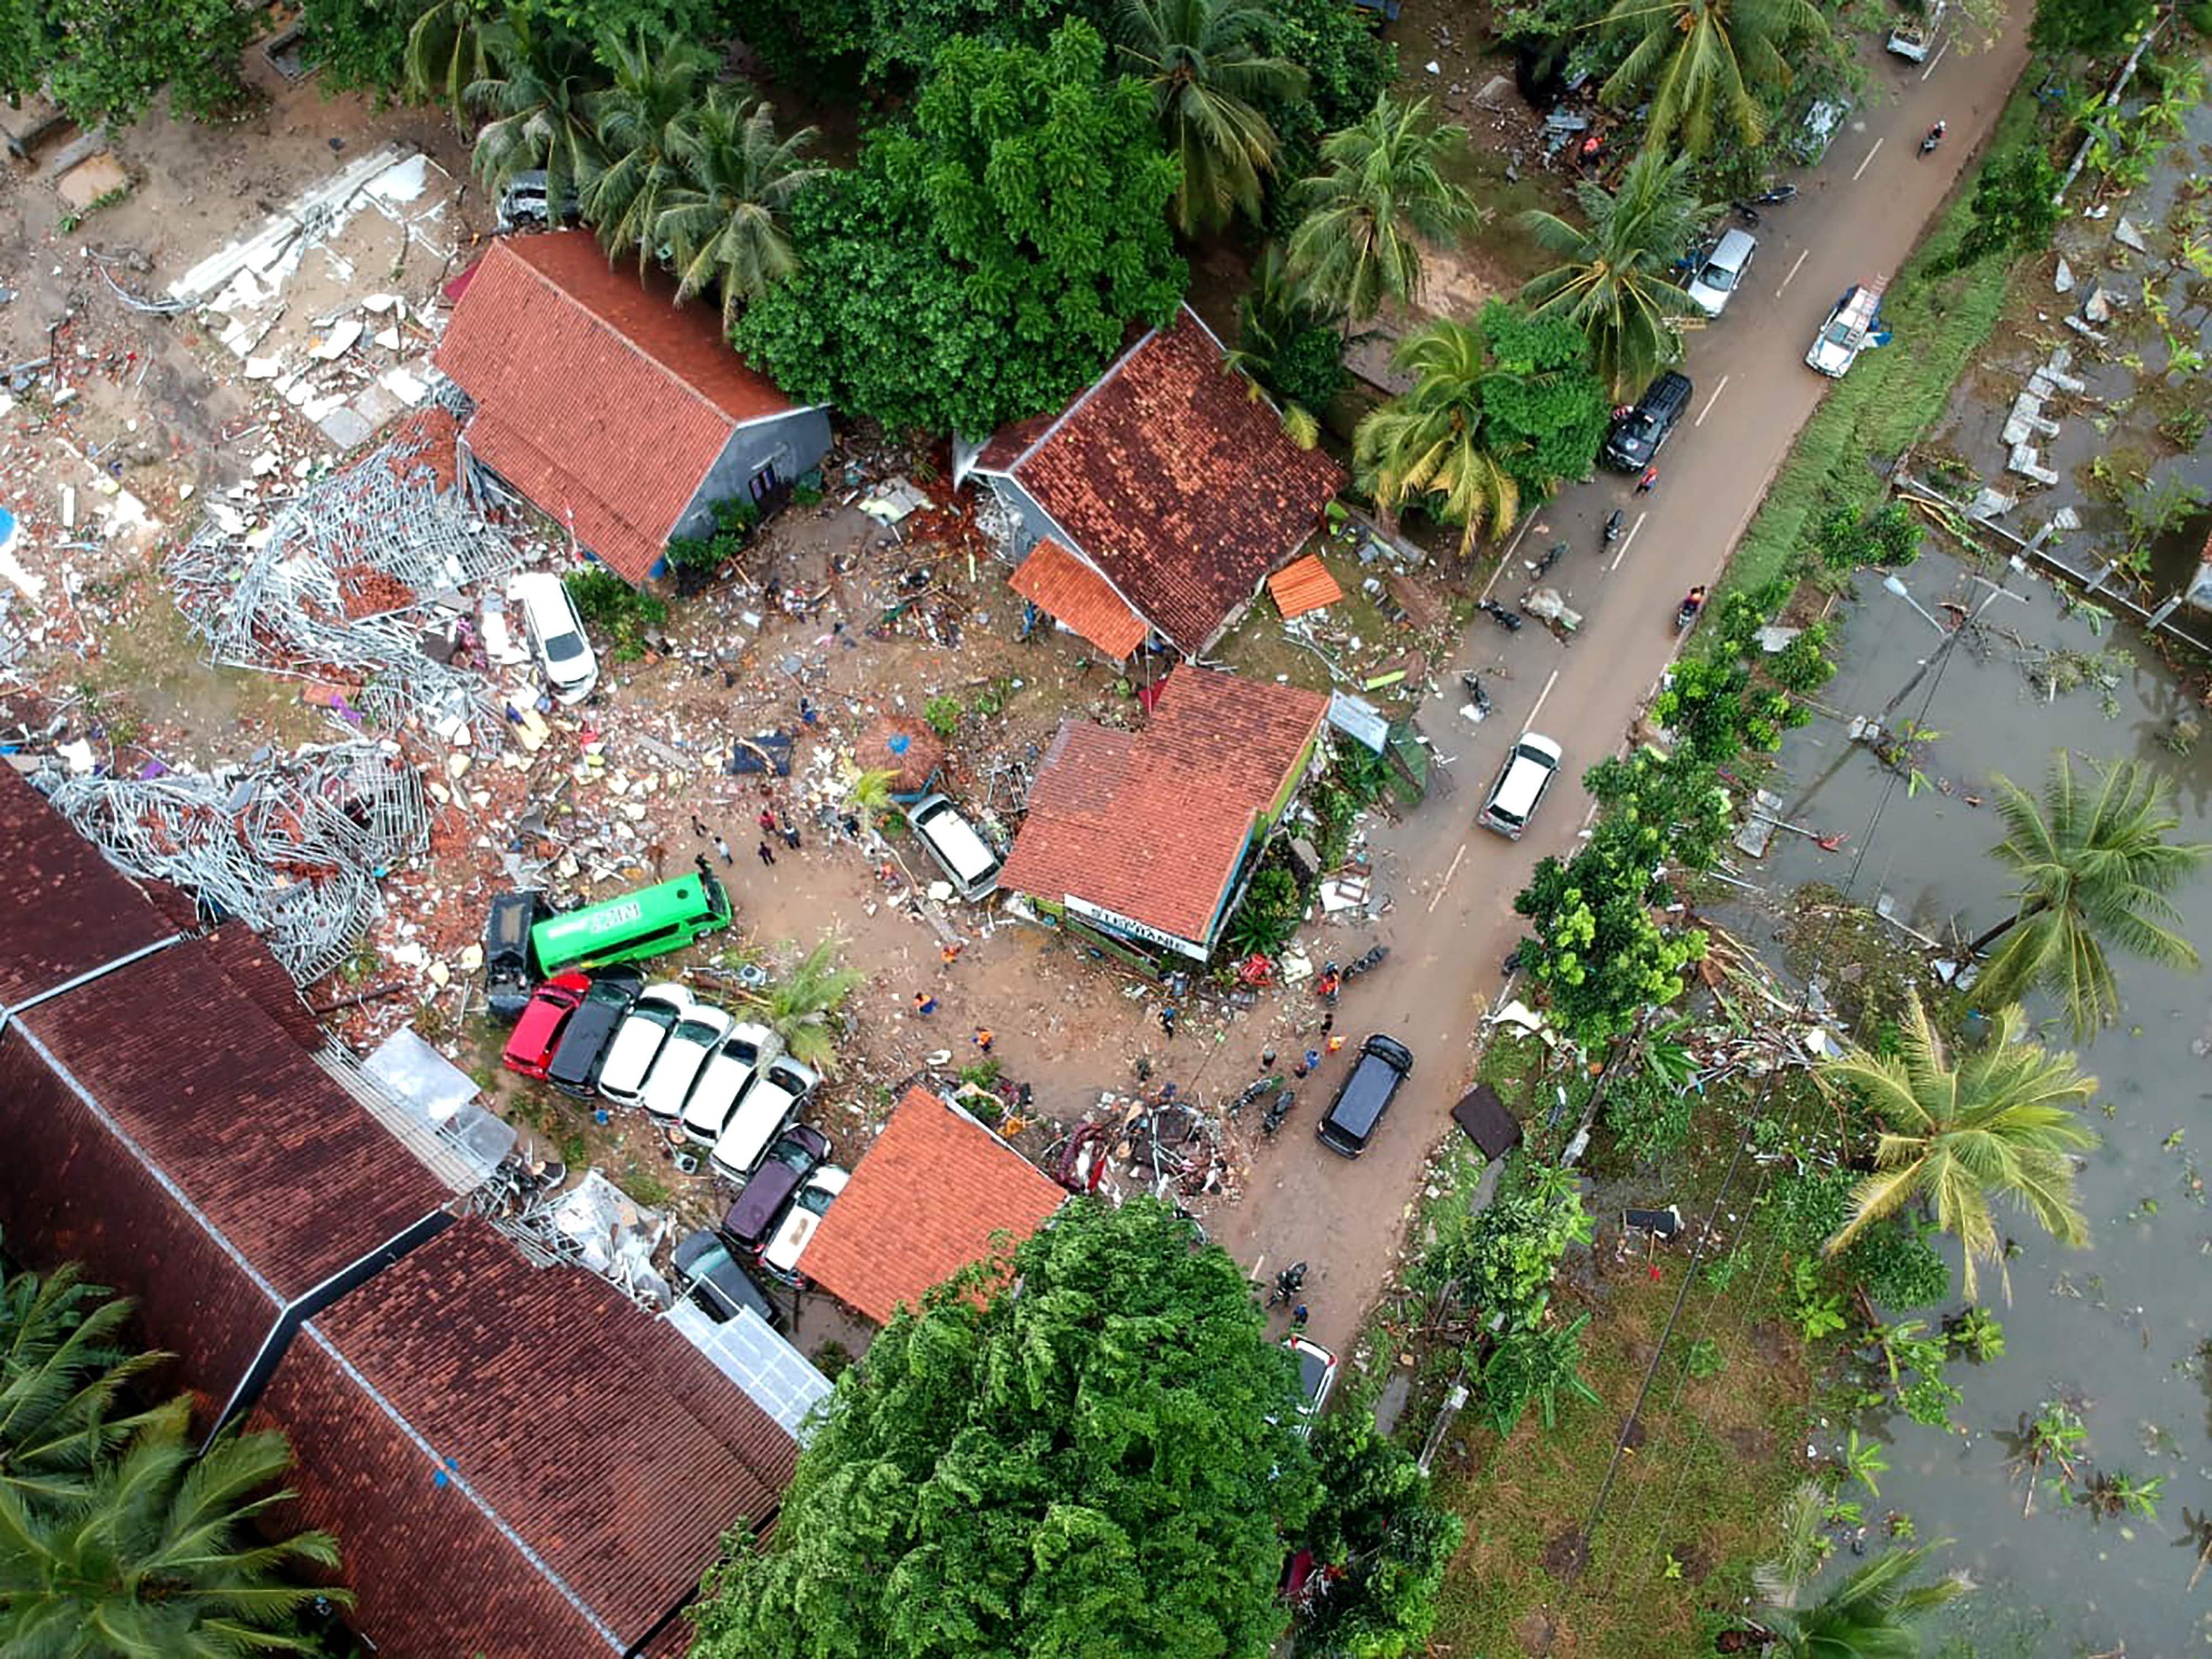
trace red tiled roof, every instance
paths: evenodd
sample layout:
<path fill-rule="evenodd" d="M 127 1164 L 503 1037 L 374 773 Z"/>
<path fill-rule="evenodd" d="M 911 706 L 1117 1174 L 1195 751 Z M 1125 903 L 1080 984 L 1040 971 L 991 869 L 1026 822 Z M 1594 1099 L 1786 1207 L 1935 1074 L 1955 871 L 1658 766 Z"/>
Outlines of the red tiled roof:
<path fill-rule="evenodd" d="M 1126 658 L 1142 644 L 1149 630 L 1102 575 L 1057 543 L 1048 538 L 1038 541 L 1009 579 L 1009 586 L 1117 660 Z"/>
<path fill-rule="evenodd" d="M 337 1534 L 361 1604 L 356 1615 L 384 1654 L 572 1654 L 636 1644 L 694 1589 L 732 1523 L 770 1516 L 796 1461 L 793 1440 L 671 1328 L 580 1267 L 533 1268 L 486 1222 L 459 1222 L 318 1316 L 279 1367 L 261 1413 L 291 1433 L 301 1462 L 292 1478 L 304 1517 Z M 324 1341 L 359 1380 L 337 1382 L 324 1373 Z M 589 1609 L 600 1633 L 576 1612 L 563 1588 Z M 448 1458 L 452 1480 L 440 1486 L 434 1477 Z"/>
<path fill-rule="evenodd" d="M 1340 601 L 1343 597 L 1343 590 L 1318 555 L 1308 555 L 1267 578 L 1268 588 L 1282 617 L 1287 620 Z"/>
<path fill-rule="evenodd" d="M 179 932 L 149 899 L 146 890 L 115 867 L 13 769 L 0 763 L 0 1006 L 13 1005 Z"/>
<path fill-rule="evenodd" d="M 1296 551 L 1344 480 L 1339 467 L 1318 450 L 1301 450 L 1284 434 L 1277 412 L 1224 363 L 1221 348 L 1187 307 L 1173 326 L 1148 337 L 1122 357 L 1045 435 L 1014 452 L 1022 433 L 1009 428 L 984 448 L 977 466 L 1010 474 L 1140 613 L 1188 654 L 1201 651 L 1262 580 Z"/>
<path fill-rule="evenodd" d="M 910 1088 L 823 1218 L 802 1260 L 804 1272 L 816 1285 L 878 1323 L 887 1322 L 898 1304 L 918 1306 L 925 1291 L 992 1251 L 992 1235 L 1005 1231 L 1018 1243 L 1045 1221 L 1067 1196 L 1060 1188 L 987 1130 L 921 1087 Z"/>
<path fill-rule="evenodd" d="M 1185 665 L 1170 674 L 1147 727 L 1136 736 L 1087 725 L 1064 727 L 1029 794 L 1027 816 L 1000 875 L 1002 886 L 1058 902 L 1070 895 L 1182 939 L 1203 943 L 1241 858 L 1257 816 L 1273 804 L 1322 725 L 1328 701 L 1319 694 Z"/>
<path fill-rule="evenodd" d="M 673 304 L 674 286 L 657 272 L 641 280 L 632 268 L 612 268 L 588 232 L 574 229 L 506 239 L 493 244 L 459 300 L 436 353 L 436 362 L 477 404 L 467 431 L 472 452 L 632 583 L 642 581 L 661 556 L 668 536 L 738 424 L 788 411 L 794 405 L 727 346 L 712 307 Z"/>
<path fill-rule="evenodd" d="M 927 790 L 943 767 L 945 751 L 944 741 L 923 721 L 889 715 L 878 722 L 856 750 L 856 762 L 863 770 L 886 770 L 891 773 L 888 788 L 893 795 L 917 795 Z"/>

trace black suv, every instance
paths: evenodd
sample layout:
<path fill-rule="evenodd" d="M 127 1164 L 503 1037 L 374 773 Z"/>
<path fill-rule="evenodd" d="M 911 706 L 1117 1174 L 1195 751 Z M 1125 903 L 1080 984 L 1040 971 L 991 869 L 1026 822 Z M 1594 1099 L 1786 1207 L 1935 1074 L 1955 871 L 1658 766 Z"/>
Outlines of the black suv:
<path fill-rule="evenodd" d="M 488 1004 L 494 1017 L 510 1024 L 518 1019 L 529 1000 L 535 975 L 531 957 L 530 936 L 535 924 L 553 914 L 543 894 L 534 889 L 501 894 L 493 899 L 488 913 L 483 945 Z"/>
<path fill-rule="evenodd" d="M 1688 377 L 1669 370 L 1653 383 L 1634 405 L 1614 422 L 1600 457 L 1609 466 L 1626 471 L 1639 471 L 1649 465 L 1686 410 L 1692 394 L 1692 385 Z"/>
<path fill-rule="evenodd" d="M 1363 1044 L 1353 1067 L 1340 1086 L 1316 1132 L 1322 1145 L 1346 1158 L 1357 1158 L 1366 1147 L 1400 1087 L 1413 1069 L 1413 1058 L 1408 1048 L 1384 1034 L 1370 1035 Z"/>

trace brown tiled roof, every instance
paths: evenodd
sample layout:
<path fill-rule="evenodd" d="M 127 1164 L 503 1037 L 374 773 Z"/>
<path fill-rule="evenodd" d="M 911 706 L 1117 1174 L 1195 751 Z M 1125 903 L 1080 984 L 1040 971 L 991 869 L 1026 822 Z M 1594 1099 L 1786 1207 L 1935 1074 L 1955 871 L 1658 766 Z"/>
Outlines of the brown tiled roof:
<path fill-rule="evenodd" d="M 923 721 L 889 716 L 878 722 L 856 751 L 857 763 L 863 770 L 889 770 L 892 775 L 889 787 L 894 795 L 915 795 L 927 789 L 942 768 L 945 752 L 944 741 Z"/>
<path fill-rule="evenodd" d="M 1334 604 L 1343 599 L 1343 590 L 1318 555 L 1308 555 L 1268 577 L 1267 586 L 1282 617 L 1286 620 Z"/>
<path fill-rule="evenodd" d="M 1118 661 L 1141 646 L 1149 630 L 1102 575 L 1053 539 L 1040 539 L 1009 578 L 1009 586 Z"/>
<path fill-rule="evenodd" d="M 191 1203 L 288 1303 L 442 1206 L 451 1195 L 416 1158 L 311 1059 L 289 1032 L 230 982 L 217 952 L 196 941 L 166 949 L 20 1017 L 24 1026 Z"/>
<path fill-rule="evenodd" d="M 116 868 L 11 767 L 0 766 L 0 1006 L 14 1005 L 179 932 L 137 884 Z"/>
<path fill-rule="evenodd" d="M 309 1327 L 351 1369 L 350 1400 L 337 1400 L 313 1341 L 295 1342 L 264 1401 L 266 1419 L 291 1433 L 301 1462 L 294 1477 L 304 1516 L 338 1534 L 361 1604 L 357 1617 L 384 1653 L 456 1656 L 472 1652 L 568 1655 L 609 1645 L 604 1633 L 586 1646 L 581 1635 L 595 1620 L 619 1650 L 640 1641 L 694 1589 L 733 1522 L 770 1516 L 796 1461 L 793 1440 L 674 1332 L 582 1268 L 534 1268 L 485 1222 L 463 1220 L 339 1301 Z"/>
<path fill-rule="evenodd" d="M 243 923 L 233 921 L 204 934 L 199 945 L 231 985 L 277 1023 L 306 1051 L 312 1054 L 324 1047 L 327 1036 L 307 1007 L 298 988 L 259 937 Z"/>
<path fill-rule="evenodd" d="M 1327 455 L 1291 443 L 1274 410 L 1224 364 L 1219 345 L 1186 307 L 1173 326 L 1148 337 L 1116 363 L 1054 428 L 1006 459 L 1020 434 L 1002 434 L 986 447 L 977 466 L 1009 473 L 1140 613 L 1187 653 L 1202 650 L 1265 577 L 1295 553 L 1344 479 Z"/>
<path fill-rule="evenodd" d="M 802 1256 L 802 1269 L 815 1284 L 875 1322 L 886 1322 L 899 1304 L 918 1306 L 924 1291 L 992 1252 L 992 1235 L 1005 1231 L 1018 1243 L 1042 1224 L 1067 1196 L 1060 1188 L 996 1137 L 921 1087 L 910 1088 L 830 1207 Z"/>
<path fill-rule="evenodd" d="M 1328 701 L 1320 694 L 1185 665 L 1170 674 L 1147 727 L 1136 736 L 1086 725 L 1064 728 L 1029 793 L 1027 816 L 1000 875 L 1002 886 L 1058 902 L 1071 895 L 1180 938 L 1203 942 L 1241 859 L 1257 816 L 1273 803 L 1326 716 Z"/>
<path fill-rule="evenodd" d="M 788 411 L 794 405 L 726 345 L 714 307 L 673 302 L 674 287 L 657 271 L 641 280 L 631 267 L 612 268 L 588 232 L 569 229 L 495 242 L 459 301 L 436 353 L 436 362 L 477 404 L 467 430 L 472 453 L 550 516 L 562 522 L 613 571 L 641 583 L 660 558 L 669 534 L 738 424 Z"/>

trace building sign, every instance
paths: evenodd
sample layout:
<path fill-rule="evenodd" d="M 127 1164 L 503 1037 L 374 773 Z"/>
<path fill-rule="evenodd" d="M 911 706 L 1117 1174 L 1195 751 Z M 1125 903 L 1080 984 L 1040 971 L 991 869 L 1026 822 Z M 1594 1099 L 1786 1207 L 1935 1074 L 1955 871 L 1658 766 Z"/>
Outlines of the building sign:
<path fill-rule="evenodd" d="M 1382 753 L 1389 738 L 1389 721 L 1377 707 L 1363 699 L 1339 691 L 1332 693 L 1327 719 L 1329 725 L 1378 754 Z"/>
<path fill-rule="evenodd" d="M 1070 895 L 1064 899 L 1066 910 L 1129 938 L 1170 950 L 1202 963 L 1208 959 L 1209 951 L 1203 946 Z"/>

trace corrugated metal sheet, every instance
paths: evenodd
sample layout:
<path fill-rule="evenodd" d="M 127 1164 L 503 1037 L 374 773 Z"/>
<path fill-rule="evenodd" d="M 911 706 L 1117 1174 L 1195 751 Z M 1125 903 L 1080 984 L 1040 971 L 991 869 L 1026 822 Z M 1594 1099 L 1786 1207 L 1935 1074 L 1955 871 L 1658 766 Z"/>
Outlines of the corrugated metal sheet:
<path fill-rule="evenodd" d="M 1268 590 L 1284 619 L 1287 620 L 1340 601 L 1343 591 L 1318 555 L 1307 555 L 1267 578 Z"/>

